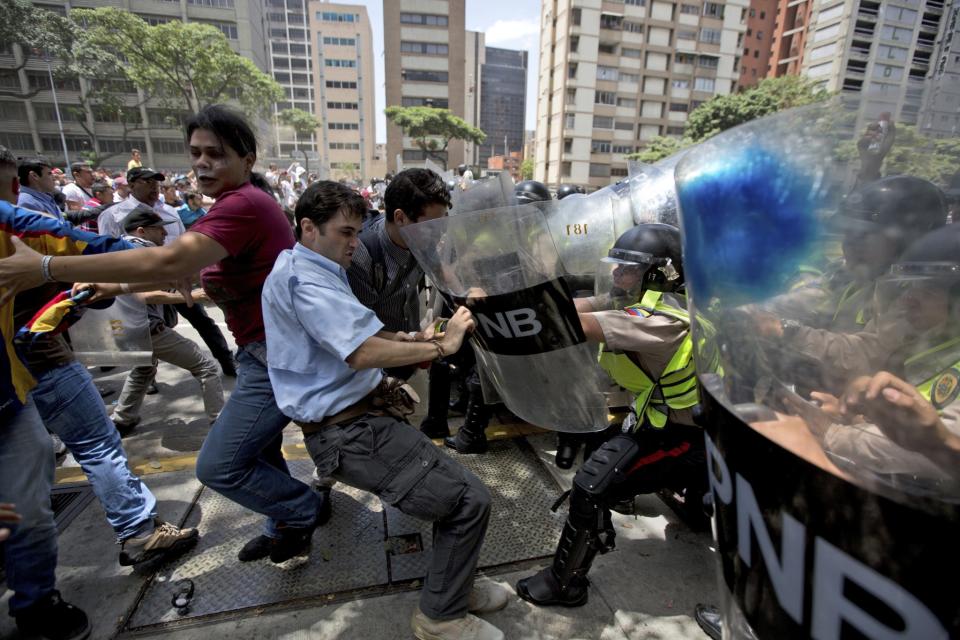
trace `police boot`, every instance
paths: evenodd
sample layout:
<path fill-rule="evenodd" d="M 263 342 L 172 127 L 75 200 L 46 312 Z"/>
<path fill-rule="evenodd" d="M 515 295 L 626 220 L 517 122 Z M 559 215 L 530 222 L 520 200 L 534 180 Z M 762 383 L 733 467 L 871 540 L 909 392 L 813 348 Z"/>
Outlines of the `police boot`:
<path fill-rule="evenodd" d="M 533 576 L 517 581 L 516 592 L 521 598 L 539 606 L 553 606 L 578 607 L 587 603 L 589 581 L 587 574 L 599 549 L 596 532 L 592 527 L 585 526 L 575 527 L 568 518 L 564 527 L 552 566 L 545 568 Z"/>
<path fill-rule="evenodd" d="M 462 415 L 466 413 L 468 403 L 469 393 L 468 386 L 466 380 L 466 376 L 462 375 L 457 375 L 457 395 L 456 400 L 450 400 L 448 407 L 449 412 Z"/>
<path fill-rule="evenodd" d="M 555 463 L 558 468 L 563 469 L 569 469 L 572 467 L 581 444 L 581 440 L 577 435 L 560 432 L 557 433 L 557 449 L 555 457 Z"/>
<path fill-rule="evenodd" d="M 465 422 L 454 436 L 444 438 L 444 444 L 462 454 L 474 454 L 485 453 L 488 448 L 488 444 L 485 432 L 489 419 L 489 410 L 484 402 L 479 380 L 474 384 L 469 382 L 468 387 L 470 391 Z"/>
<path fill-rule="evenodd" d="M 450 433 L 447 418 L 448 404 L 450 392 L 450 368 L 445 362 L 435 362 L 430 365 L 428 380 L 428 411 L 420 425 L 421 432 L 431 439 L 448 437 Z"/>
<path fill-rule="evenodd" d="M 697 604 L 695 610 L 695 619 L 702 630 L 708 636 L 713 640 L 721 640 L 722 636 L 722 617 L 720 611 L 714 606 L 702 604 Z"/>

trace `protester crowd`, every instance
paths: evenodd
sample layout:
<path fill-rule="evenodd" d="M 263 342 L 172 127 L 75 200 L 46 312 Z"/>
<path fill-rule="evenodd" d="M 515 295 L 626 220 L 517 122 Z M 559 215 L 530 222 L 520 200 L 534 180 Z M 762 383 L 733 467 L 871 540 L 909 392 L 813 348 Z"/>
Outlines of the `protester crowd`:
<path fill-rule="evenodd" d="M 250 533 L 236 560 L 282 562 L 308 552 L 314 531 L 332 518 L 330 487 L 334 480 L 372 492 L 406 514 L 434 523 L 432 557 L 412 626 L 417 638 L 504 638 L 503 633 L 478 615 L 507 607 L 510 593 L 500 584 L 473 578 L 491 511 L 491 495 L 484 483 L 429 438 L 445 437 L 446 447 L 460 454 L 483 454 L 489 409 L 483 399 L 477 360 L 465 339 L 476 327 L 471 311 L 449 300 L 435 304 L 441 323 L 420 316 L 424 272 L 404 238 L 410 226 L 446 217 L 455 190 L 470 189 L 474 176 L 465 166 L 449 181 L 427 169 L 408 169 L 361 187 L 320 179 L 297 165 L 257 172 L 257 140 L 243 116 L 216 104 L 195 113 L 186 126 L 190 170 L 164 173 L 145 166 L 134 149 L 125 172 L 114 174 L 78 161 L 65 173 L 41 157 L 18 159 L 0 148 L 0 317 L 5 345 L 0 384 L 0 522 L 12 611 L 22 632 L 59 639 L 88 637 L 90 620 L 56 591 L 56 533 L 48 499 L 53 475 L 52 435 L 73 454 L 93 486 L 120 545 L 119 564 L 141 568 L 171 560 L 197 544 L 199 532 L 163 521 L 149 487 L 129 469 L 121 437 L 136 429 L 160 361 L 186 369 L 196 380 L 209 430 L 198 456 L 195 474 L 204 485 L 264 517 L 262 530 Z M 611 267 L 612 287 L 571 304 L 580 340 L 602 345 L 599 365 L 634 396 L 630 420 L 588 439 L 560 439 L 557 462 L 569 468 L 581 443 L 586 451 L 570 497 L 570 513 L 552 565 L 518 583 L 517 595 L 537 605 L 581 606 L 587 601 L 592 560 L 615 546 L 610 512 L 639 494 L 665 488 L 682 490 L 697 507 L 706 492 L 704 440 L 693 418 L 698 393 L 679 228 L 661 223 L 641 223 L 620 235 L 604 260 Z M 856 196 L 870 206 L 843 210 L 845 260 L 828 265 L 774 304 L 743 309 L 752 333 L 831 365 L 832 378 L 815 388 L 837 422 L 872 419 L 871 439 L 837 428 L 827 439 L 847 456 L 876 466 L 894 457 L 932 482 L 949 481 L 951 455 L 924 453 L 933 438 L 955 448 L 949 410 L 957 393 L 936 395 L 939 368 L 923 368 L 934 391 L 905 382 L 916 360 L 903 352 L 897 375 L 880 373 L 883 337 L 905 344 L 922 332 L 924 349 L 946 349 L 958 342 L 947 330 L 955 306 L 944 300 L 919 329 L 885 323 L 872 295 L 893 264 L 955 259 L 955 233 L 926 237 L 947 223 L 947 200 L 934 184 L 913 178 L 864 175 Z M 148 322 L 153 362 L 131 368 L 111 416 L 90 373 L 72 353 L 68 330 L 84 306 L 111 303 L 137 307 Z M 292 422 L 301 429 L 320 481 L 312 487 L 292 476 L 281 453 L 282 431 Z M 906 398 L 929 432 L 923 443 L 884 427 L 878 403 Z M 407 423 L 415 397 L 406 382 L 424 362 L 430 366 L 429 412 L 418 430 Z M 553 199 L 546 186 L 532 181 L 518 184 L 514 201 L 525 206 Z M 238 349 L 233 353 L 204 307 L 205 301 L 221 308 Z M 888 238 L 896 230 L 882 264 L 869 263 L 863 243 Z M 949 298 L 956 293 L 953 270 L 928 283 Z M 207 351 L 176 331 L 181 316 L 197 329 Z M 446 420 L 451 407 L 467 413 L 465 427 L 452 436 Z M 718 351 L 707 366 L 735 371 L 736 357 Z M 462 372 L 459 397 L 451 403 L 451 363 Z M 587 197 L 568 184 L 557 189 L 557 198 Z M 237 377 L 234 391 L 225 398 L 221 375 Z M 837 401 L 847 383 L 853 395 Z"/>

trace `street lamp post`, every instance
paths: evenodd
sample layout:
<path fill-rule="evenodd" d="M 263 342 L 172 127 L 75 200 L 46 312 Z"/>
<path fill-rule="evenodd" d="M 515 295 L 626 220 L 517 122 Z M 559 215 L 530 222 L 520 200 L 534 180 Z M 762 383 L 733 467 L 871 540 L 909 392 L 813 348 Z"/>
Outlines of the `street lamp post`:
<path fill-rule="evenodd" d="M 70 164 L 68 150 L 65 138 L 56 90 L 52 70 L 51 62 L 48 53 L 44 50 L 43 56 L 48 69 L 48 75 L 50 83 L 58 126 L 65 157 L 65 166 L 69 168 Z"/>

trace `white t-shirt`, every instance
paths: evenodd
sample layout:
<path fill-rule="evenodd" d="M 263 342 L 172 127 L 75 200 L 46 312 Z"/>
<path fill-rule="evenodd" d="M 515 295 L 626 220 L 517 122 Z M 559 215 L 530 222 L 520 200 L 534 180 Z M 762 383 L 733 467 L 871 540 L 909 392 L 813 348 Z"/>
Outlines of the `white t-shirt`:
<path fill-rule="evenodd" d="M 67 201 L 78 203 L 82 206 L 84 204 L 93 197 L 92 193 L 88 193 L 81 187 L 75 183 L 70 183 L 63 187 L 61 190 Z"/>

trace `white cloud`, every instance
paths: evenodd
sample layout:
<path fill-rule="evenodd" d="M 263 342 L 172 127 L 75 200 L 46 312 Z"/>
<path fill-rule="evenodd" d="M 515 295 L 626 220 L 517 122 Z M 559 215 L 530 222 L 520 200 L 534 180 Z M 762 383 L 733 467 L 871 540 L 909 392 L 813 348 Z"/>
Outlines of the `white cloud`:
<path fill-rule="evenodd" d="M 490 46 L 498 46 L 506 48 L 529 49 L 538 47 L 539 27 L 538 20 L 498 20 L 485 30 L 485 45 Z"/>

